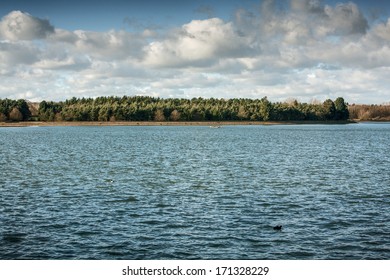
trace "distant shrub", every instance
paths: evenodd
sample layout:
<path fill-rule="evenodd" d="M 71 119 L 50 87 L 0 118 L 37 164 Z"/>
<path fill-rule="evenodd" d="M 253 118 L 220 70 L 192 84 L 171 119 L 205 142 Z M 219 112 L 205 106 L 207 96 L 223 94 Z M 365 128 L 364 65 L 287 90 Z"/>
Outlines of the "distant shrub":
<path fill-rule="evenodd" d="M 9 115 L 9 119 L 12 121 L 21 121 L 23 120 L 23 116 L 19 109 L 15 107 L 11 110 L 11 111 Z"/>

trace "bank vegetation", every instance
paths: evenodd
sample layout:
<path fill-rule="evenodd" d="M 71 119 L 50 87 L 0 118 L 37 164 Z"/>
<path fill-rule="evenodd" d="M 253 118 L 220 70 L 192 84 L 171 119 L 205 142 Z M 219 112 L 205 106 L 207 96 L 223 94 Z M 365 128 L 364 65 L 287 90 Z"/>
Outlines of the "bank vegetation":
<path fill-rule="evenodd" d="M 353 104 L 349 106 L 348 106 L 350 118 L 355 120 L 362 121 L 390 121 L 390 104 L 374 105 L 359 105 Z"/>
<path fill-rule="evenodd" d="M 112 96 L 110 97 L 86 98 L 74 98 L 61 102 L 43 101 L 38 104 L 29 103 L 25 100 L 0 99 L 0 121 L 14 121 L 14 122 L 31 120 L 53 122 L 78 122 L 85 121 L 90 122 L 95 121 L 104 122 L 137 121 L 173 122 L 232 121 L 343 121 L 349 119 L 349 109 L 342 96 L 334 100 L 327 99 L 322 103 L 318 102 L 314 104 L 308 103 L 301 103 L 293 99 L 287 102 L 271 102 L 265 97 L 258 99 L 246 99 L 240 98 L 230 99 L 200 98 L 186 99 L 170 98 L 166 99 L 143 96 L 128 96 L 118 97 Z"/>

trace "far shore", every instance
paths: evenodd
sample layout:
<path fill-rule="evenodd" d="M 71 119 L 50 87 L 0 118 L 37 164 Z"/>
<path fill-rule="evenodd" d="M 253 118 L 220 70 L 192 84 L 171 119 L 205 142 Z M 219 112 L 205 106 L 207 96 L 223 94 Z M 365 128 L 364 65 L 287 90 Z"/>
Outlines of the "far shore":
<path fill-rule="evenodd" d="M 221 121 L 217 122 L 211 121 L 182 121 L 178 122 L 168 121 L 164 122 L 150 121 L 116 121 L 112 122 L 88 121 L 64 121 L 52 122 L 34 121 L 12 122 L 0 122 L 0 127 L 20 127 L 43 126 L 210 126 L 212 127 L 238 125 L 286 125 L 309 124 L 344 124 L 355 123 L 358 121 L 351 120 L 347 121 Z"/>

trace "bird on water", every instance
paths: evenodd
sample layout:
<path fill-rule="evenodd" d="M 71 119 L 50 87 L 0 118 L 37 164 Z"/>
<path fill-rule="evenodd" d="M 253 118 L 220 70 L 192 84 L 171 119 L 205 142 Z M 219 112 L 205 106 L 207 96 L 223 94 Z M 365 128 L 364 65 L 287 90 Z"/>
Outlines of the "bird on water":
<path fill-rule="evenodd" d="M 281 231 L 282 229 L 282 225 L 276 225 L 278 226 L 274 226 L 273 229 L 277 231 Z"/>

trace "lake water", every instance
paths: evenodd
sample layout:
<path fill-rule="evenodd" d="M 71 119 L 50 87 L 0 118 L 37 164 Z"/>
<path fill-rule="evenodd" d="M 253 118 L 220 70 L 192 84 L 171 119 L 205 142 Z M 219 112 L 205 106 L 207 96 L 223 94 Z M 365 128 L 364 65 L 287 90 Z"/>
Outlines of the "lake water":
<path fill-rule="evenodd" d="M 390 259 L 390 123 L 363 123 L 346 125 L 224 126 L 217 130 L 205 126 L 185 127 L 46 127 L 0 128 L 0 259 Z M 273 226 L 283 225 L 282 231 L 274 231 Z"/>

